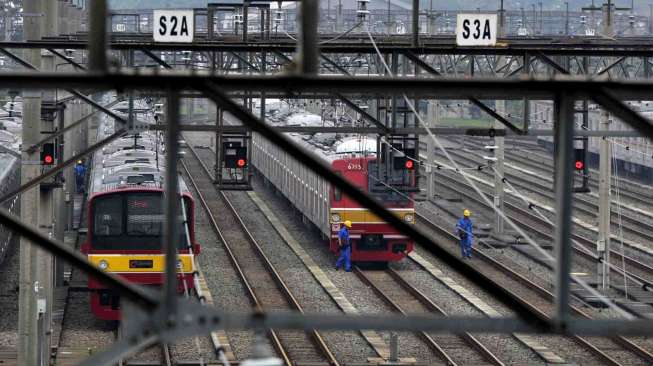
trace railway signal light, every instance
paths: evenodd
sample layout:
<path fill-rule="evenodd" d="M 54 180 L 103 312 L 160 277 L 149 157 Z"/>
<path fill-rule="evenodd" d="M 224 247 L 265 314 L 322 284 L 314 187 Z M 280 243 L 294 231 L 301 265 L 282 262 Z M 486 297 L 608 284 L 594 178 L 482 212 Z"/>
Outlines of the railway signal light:
<path fill-rule="evenodd" d="M 247 167 L 247 147 L 241 146 L 241 142 L 225 142 L 223 151 L 224 153 L 224 162 L 226 168 L 243 168 Z"/>
<path fill-rule="evenodd" d="M 55 158 L 54 151 L 54 143 L 46 143 L 42 146 L 40 156 L 41 164 L 44 165 L 53 165 L 54 163 Z"/>
<path fill-rule="evenodd" d="M 407 159 L 405 162 L 405 168 L 409 170 L 413 170 L 415 165 L 413 160 Z"/>
<path fill-rule="evenodd" d="M 585 150 L 582 148 L 577 148 L 575 149 L 574 150 L 574 168 L 576 171 L 580 171 L 584 170 L 585 166 Z"/>

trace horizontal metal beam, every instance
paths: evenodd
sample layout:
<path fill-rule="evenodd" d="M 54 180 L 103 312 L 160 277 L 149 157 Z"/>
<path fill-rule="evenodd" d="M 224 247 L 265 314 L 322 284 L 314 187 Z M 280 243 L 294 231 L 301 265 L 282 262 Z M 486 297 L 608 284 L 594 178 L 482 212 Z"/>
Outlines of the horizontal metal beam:
<path fill-rule="evenodd" d="M 419 135 L 428 135 L 426 128 L 397 128 L 383 129 L 375 127 L 313 127 L 291 126 L 271 126 L 271 128 L 280 133 L 297 133 L 304 134 L 327 133 L 383 134 L 404 135 L 412 134 Z M 529 136 L 553 136 L 553 130 L 537 129 L 529 129 L 526 134 L 517 134 L 507 129 L 453 127 L 434 127 L 429 130 L 436 135 L 463 135 L 484 137 L 499 136 L 510 136 L 515 138 Z M 206 132 L 220 131 L 223 133 L 242 133 L 252 129 L 241 125 L 224 126 L 216 129 L 215 124 L 196 124 L 194 125 L 181 125 L 182 131 Z M 573 132 L 575 136 L 590 137 L 644 137 L 639 131 L 608 130 L 577 130 Z M 150 130 L 158 130 L 163 131 L 167 128 L 165 124 L 151 125 Z"/>
<path fill-rule="evenodd" d="M 585 38 L 577 40 L 557 37 L 545 37 L 537 39 L 525 38 L 510 38 L 502 39 L 497 46 L 487 47 L 458 47 L 453 36 L 420 36 L 420 47 L 413 47 L 408 37 L 395 36 L 391 37 L 379 36 L 377 44 L 381 53 L 401 52 L 408 50 L 416 54 L 495 55 L 514 55 L 521 56 L 527 53 L 544 52 L 549 55 L 653 57 L 653 50 L 650 46 L 650 38 L 633 39 L 631 38 L 613 41 Z M 277 37 L 272 40 L 262 40 L 251 39 L 246 43 L 239 42 L 208 40 L 200 34 L 196 34 L 197 41 L 183 46 L 183 50 L 200 51 L 244 52 L 259 52 L 264 51 L 295 52 L 297 42 L 291 38 Z M 333 42 L 320 45 L 320 52 L 328 54 L 359 53 L 375 54 L 376 50 L 368 41 L 367 36 L 350 35 Z M 153 43 L 150 35 L 114 38 L 108 46 L 115 50 L 179 50 L 179 44 L 171 43 Z M 0 42 L 0 48 L 34 48 L 85 49 L 87 45 L 85 36 L 74 40 L 52 38 L 38 41 L 20 42 Z M 321 34 L 321 40 L 331 39 L 332 35 Z"/>
<path fill-rule="evenodd" d="M 0 73 L 0 83 L 6 88 L 26 89 L 35 88 L 58 88 L 62 85 L 78 87 L 105 89 L 164 89 L 170 86 L 180 89 L 195 89 L 208 81 L 220 85 L 222 89 L 228 92 L 250 92 L 254 98 L 261 92 L 277 92 L 296 97 L 304 93 L 309 96 L 313 93 L 371 96 L 396 95 L 405 94 L 409 97 L 448 99 L 460 99 L 462 95 L 471 95 L 481 99 L 520 99 L 524 97 L 551 99 L 557 91 L 566 90 L 578 94 L 580 98 L 591 97 L 594 90 L 601 88 L 608 90 L 619 100 L 653 100 L 653 83 L 649 81 L 631 81 L 597 80 L 561 75 L 542 80 L 537 78 L 509 79 L 483 78 L 471 79 L 449 78 L 381 77 L 355 76 L 351 77 L 331 76 L 268 75 L 262 76 L 238 75 L 220 75 L 197 71 L 162 71 L 140 70 L 105 73 L 68 73 L 22 72 Z"/>

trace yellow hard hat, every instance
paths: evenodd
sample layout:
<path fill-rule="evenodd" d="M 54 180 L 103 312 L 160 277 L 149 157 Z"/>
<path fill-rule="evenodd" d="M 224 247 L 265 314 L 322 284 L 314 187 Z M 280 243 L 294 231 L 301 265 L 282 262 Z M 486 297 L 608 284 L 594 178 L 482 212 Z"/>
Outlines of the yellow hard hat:
<path fill-rule="evenodd" d="M 349 220 L 346 220 L 344 223 L 344 224 L 347 228 L 351 228 L 352 224 L 353 223 Z"/>
<path fill-rule="evenodd" d="M 467 209 L 466 208 L 463 212 L 463 214 L 466 218 L 467 217 L 471 216 L 471 212 Z"/>

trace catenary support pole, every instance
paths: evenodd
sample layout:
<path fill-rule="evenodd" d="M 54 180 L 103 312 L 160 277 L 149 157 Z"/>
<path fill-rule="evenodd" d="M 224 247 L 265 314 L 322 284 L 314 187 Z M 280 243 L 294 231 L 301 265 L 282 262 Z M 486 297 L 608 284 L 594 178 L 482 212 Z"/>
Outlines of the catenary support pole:
<path fill-rule="evenodd" d="M 19 254 L 20 258 L 19 291 L 18 348 L 18 365 L 35 366 L 40 363 L 39 337 L 38 330 L 38 302 L 43 296 L 39 282 L 41 275 L 40 260 L 44 253 L 25 238 L 21 236 Z M 41 125 L 41 92 L 31 90 L 22 92 L 23 104 L 22 147 L 29 146 L 40 139 Z M 38 189 L 32 189 L 20 195 L 21 205 L 21 220 L 25 222 L 38 223 L 40 198 Z M 36 152 L 30 153 L 22 150 L 21 159 L 21 185 L 40 175 L 40 154 Z M 24 38 L 32 40 L 41 38 L 41 19 L 37 17 L 24 17 Z M 24 8 L 25 13 L 36 14 L 41 13 L 43 4 L 46 0 L 25 1 Z M 40 65 L 41 57 L 39 49 L 26 50 L 26 57 L 31 64 Z"/>
<path fill-rule="evenodd" d="M 605 136 L 600 140 L 599 173 L 599 232 L 597 244 L 597 253 L 602 260 L 597 265 L 597 273 L 598 275 L 597 282 L 604 292 L 609 288 L 610 280 L 610 272 L 609 268 L 610 256 L 610 234 L 611 200 L 611 188 L 610 190 L 612 176 L 611 172 L 612 154 L 611 143 Z M 610 114 L 606 111 L 602 111 L 600 124 L 601 128 L 610 128 Z"/>
<path fill-rule="evenodd" d="M 421 137 L 426 139 L 427 153 L 427 160 L 426 158 L 427 165 L 425 168 L 427 175 L 427 200 L 433 199 L 435 196 L 435 179 L 434 174 L 435 158 L 434 154 L 435 150 L 435 141 L 427 135 Z M 427 119 L 428 127 L 436 127 L 438 123 L 439 113 L 439 108 L 437 100 L 429 100 L 427 108 Z"/>
<path fill-rule="evenodd" d="M 554 183 L 556 200 L 556 219 L 554 248 L 556 253 L 555 312 L 553 318 L 558 329 L 563 328 L 570 319 L 569 296 L 571 260 L 571 242 L 572 190 L 573 177 L 572 173 L 574 116 L 574 101 L 572 95 L 565 93 L 557 95 L 554 101 L 555 117 L 554 135 L 555 153 L 555 176 Z"/>
<path fill-rule="evenodd" d="M 412 5 L 412 46 L 416 48 L 419 46 L 419 10 L 420 0 L 413 0 Z"/>

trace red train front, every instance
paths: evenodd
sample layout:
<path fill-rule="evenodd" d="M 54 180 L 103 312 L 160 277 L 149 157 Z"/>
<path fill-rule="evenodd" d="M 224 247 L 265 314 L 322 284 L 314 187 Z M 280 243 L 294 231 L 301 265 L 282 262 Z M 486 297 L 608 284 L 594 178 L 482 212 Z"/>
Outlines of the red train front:
<path fill-rule="evenodd" d="M 352 261 L 363 262 L 387 262 L 400 260 L 413 250 L 413 241 L 407 236 L 401 233 L 362 206 L 355 200 L 343 194 L 337 189 L 332 186 L 330 190 L 330 216 L 331 230 L 330 251 L 338 252 L 338 231 L 341 223 L 347 220 L 352 222 L 350 233 L 352 245 Z M 384 165 L 379 166 L 377 157 L 354 157 L 332 161 L 332 167 L 335 172 L 343 176 L 347 180 L 384 204 L 386 208 L 408 223 L 414 223 L 415 218 L 414 205 L 412 198 L 415 182 L 415 172 L 412 165 L 410 169 L 386 169 Z"/>
<path fill-rule="evenodd" d="M 95 194 L 90 198 L 88 205 L 88 235 L 81 251 L 88 256 L 89 261 L 106 271 L 116 274 L 131 282 L 147 286 L 160 287 L 164 281 L 165 256 L 162 251 L 163 223 L 164 218 L 162 189 L 158 188 L 135 187 L 123 186 L 116 189 Z M 195 269 L 193 255 L 199 254 L 199 246 L 195 244 L 194 225 L 194 201 L 189 194 L 183 193 L 183 200 L 187 225 L 182 224 L 178 241 L 178 289 L 180 293 L 187 289 L 193 289 L 193 273 Z M 120 320 L 120 296 L 93 278 L 89 278 L 88 287 L 91 293 L 90 297 L 91 309 L 95 316 L 104 320 Z"/>

